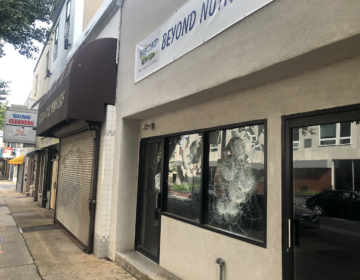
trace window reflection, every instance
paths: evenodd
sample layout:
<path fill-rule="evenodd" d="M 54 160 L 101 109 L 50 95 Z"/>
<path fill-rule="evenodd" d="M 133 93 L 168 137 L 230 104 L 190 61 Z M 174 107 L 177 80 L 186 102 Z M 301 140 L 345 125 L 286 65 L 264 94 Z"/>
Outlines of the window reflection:
<path fill-rule="evenodd" d="M 200 204 L 201 165 L 202 143 L 201 134 L 188 134 L 169 138 L 169 150 L 168 189 L 167 212 L 199 222 Z"/>
<path fill-rule="evenodd" d="M 141 199 L 141 214 L 139 244 L 141 246 L 150 252 L 156 255 L 158 250 L 159 230 L 159 210 L 156 206 L 157 204 L 158 194 L 160 191 L 161 165 L 162 149 L 162 143 L 155 143 L 153 144 L 144 145 L 144 150 L 142 174 L 142 183 L 141 190 L 142 194 Z"/>
<path fill-rule="evenodd" d="M 300 145 L 298 149 L 293 149 L 293 209 L 295 224 L 295 278 L 299 280 L 324 279 L 353 279 L 358 277 L 357 263 L 359 259 L 360 247 L 360 166 L 359 152 L 360 128 L 358 121 L 353 121 L 314 126 L 295 128 L 299 133 Z M 311 143 L 320 143 L 313 145 L 301 145 L 306 142 Z M 343 269 L 346 264 L 347 269 Z"/>
<path fill-rule="evenodd" d="M 234 233 L 250 237 L 259 240 L 263 240 L 264 236 L 264 187 L 264 125 L 257 125 L 238 128 L 214 131 L 209 133 L 209 142 L 210 146 L 209 159 L 209 176 L 208 180 L 209 184 L 204 188 L 207 198 L 206 221 L 208 225 Z"/>

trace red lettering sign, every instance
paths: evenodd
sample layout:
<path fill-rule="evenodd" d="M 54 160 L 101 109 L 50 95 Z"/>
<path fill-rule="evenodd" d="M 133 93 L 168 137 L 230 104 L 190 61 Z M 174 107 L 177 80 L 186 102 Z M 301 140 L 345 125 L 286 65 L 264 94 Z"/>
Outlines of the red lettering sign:
<path fill-rule="evenodd" d="M 13 119 L 9 119 L 9 123 L 11 124 L 15 124 L 22 125 L 32 126 L 34 125 L 34 121 L 22 120 Z"/>

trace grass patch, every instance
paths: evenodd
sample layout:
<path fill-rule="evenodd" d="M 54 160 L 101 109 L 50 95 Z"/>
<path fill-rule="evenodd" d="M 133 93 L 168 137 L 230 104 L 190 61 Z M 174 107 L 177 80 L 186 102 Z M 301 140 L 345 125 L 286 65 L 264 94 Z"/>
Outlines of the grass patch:
<path fill-rule="evenodd" d="M 317 191 L 294 191 L 295 194 L 313 194 L 314 195 L 320 193 Z"/>
<path fill-rule="evenodd" d="M 192 191 L 192 185 L 186 184 L 178 184 L 174 183 L 173 185 L 169 186 L 170 189 L 182 191 Z M 195 185 L 194 188 L 195 191 L 197 189 L 200 188 L 200 185 Z"/>

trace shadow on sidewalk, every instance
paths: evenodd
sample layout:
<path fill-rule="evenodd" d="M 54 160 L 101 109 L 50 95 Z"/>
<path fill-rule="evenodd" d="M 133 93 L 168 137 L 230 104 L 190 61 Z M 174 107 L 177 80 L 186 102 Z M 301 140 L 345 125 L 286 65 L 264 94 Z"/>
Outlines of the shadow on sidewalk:
<path fill-rule="evenodd" d="M 38 207 L 32 197 L 27 197 L 16 191 L 13 184 L 12 189 L 3 188 L 3 182 L 0 180 L 0 191 L 3 195 L 10 212 L 16 223 L 21 232 L 28 248 L 42 278 L 47 280 L 56 279 L 119 279 L 137 280 L 133 276 L 128 273 L 121 267 L 109 260 L 103 259 L 98 259 L 93 255 L 87 255 L 65 234 L 63 230 L 53 225 L 54 220 L 54 216 L 53 212 L 47 209 Z"/>

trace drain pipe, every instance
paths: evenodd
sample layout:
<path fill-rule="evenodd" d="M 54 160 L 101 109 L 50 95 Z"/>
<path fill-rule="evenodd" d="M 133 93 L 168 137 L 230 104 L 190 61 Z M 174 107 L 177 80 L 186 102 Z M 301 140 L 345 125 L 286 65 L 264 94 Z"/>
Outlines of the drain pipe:
<path fill-rule="evenodd" d="M 219 279 L 222 280 L 223 280 L 223 268 L 225 264 L 225 263 L 221 258 L 217 258 L 216 261 L 217 265 L 218 263 L 220 267 L 220 275 Z"/>

